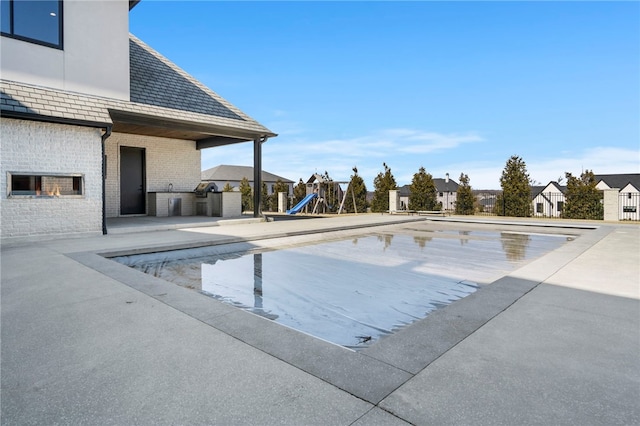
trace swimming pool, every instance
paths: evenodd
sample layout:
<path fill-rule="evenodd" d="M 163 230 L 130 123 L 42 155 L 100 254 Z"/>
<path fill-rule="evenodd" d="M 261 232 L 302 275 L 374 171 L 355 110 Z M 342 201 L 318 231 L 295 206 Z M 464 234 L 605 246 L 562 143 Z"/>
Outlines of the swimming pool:
<path fill-rule="evenodd" d="M 394 232 L 372 233 L 312 244 L 297 244 L 277 249 L 258 247 L 250 242 L 113 258 L 118 262 L 240 308 L 324 340 L 354 349 L 367 347 L 378 339 L 427 316 L 430 312 L 465 297 L 526 262 L 560 246 L 568 239 L 552 235 L 491 231 L 434 231 L 424 228 L 406 226 Z"/>

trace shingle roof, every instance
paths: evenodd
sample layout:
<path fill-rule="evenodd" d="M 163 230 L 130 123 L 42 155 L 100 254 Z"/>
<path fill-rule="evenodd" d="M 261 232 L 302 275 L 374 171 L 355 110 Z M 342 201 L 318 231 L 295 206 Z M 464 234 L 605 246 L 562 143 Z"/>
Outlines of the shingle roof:
<path fill-rule="evenodd" d="M 446 179 L 440 178 L 432 178 L 433 181 L 436 188 L 436 192 L 457 192 L 459 185 L 453 180 L 451 178 L 447 184 Z M 404 197 L 405 196 L 409 196 L 411 192 L 410 185 L 405 185 L 399 188 L 399 195 Z"/>
<path fill-rule="evenodd" d="M 594 175 L 596 182 L 604 181 L 610 188 L 614 188 L 623 189 L 626 185 L 630 183 L 636 188 L 640 189 L 640 174 L 636 173 L 637 174 L 612 174 Z"/>
<path fill-rule="evenodd" d="M 0 80 L 0 110 L 42 116 L 110 124 L 112 123 L 105 100 L 90 96 L 42 88 L 4 80 Z"/>
<path fill-rule="evenodd" d="M 433 178 L 433 181 L 436 187 L 437 192 L 457 192 L 458 186 L 456 182 L 451 179 L 450 178 L 447 183 L 446 179 L 438 178 Z"/>
<path fill-rule="evenodd" d="M 201 83 L 134 36 L 130 34 L 130 98 L 132 102 L 197 113 L 239 120 L 250 119 L 242 113 Z"/>
<path fill-rule="evenodd" d="M 135 37 L 130 35 L 131 101 L 125 101 L 35 86 L 19 82 L 0 80 L 0 111 L 9 112 L 109 124 L 113 123 L 109 110 L 120 111 L 165 119 L 177 120 L 202 125 L 219 126 L 264 135 L 274 136 L 275 134 L 242 112 Z"/>
<path fill-rule="evenodd" d="M 547 185 L 541 186 L 531 186 L 530 189 L 530 194 L 532 199 L 533 199 L 537 196 L 542 193 L 544 189 L 546 189 L 549 185 L 553 184 L 562 194 L 566 193 L 566 186 L 561 186 L 558 182 L 554 181 L 550 181 Z"/>
<path fill-rule="evenodd" d="M 253 167 L 247 166 L 223 165 L 218 165 L 218 166 L 205 170 L 201 172 L 201 179 L 209 181 L 240 181 L 246 177 L 251 182 L 253 182 Z M 267 182 L 276 182 L 280 180 L 285 183 L 293 183 L 293 181 L 277 175 L 262 170 L 262 181 Z"/>

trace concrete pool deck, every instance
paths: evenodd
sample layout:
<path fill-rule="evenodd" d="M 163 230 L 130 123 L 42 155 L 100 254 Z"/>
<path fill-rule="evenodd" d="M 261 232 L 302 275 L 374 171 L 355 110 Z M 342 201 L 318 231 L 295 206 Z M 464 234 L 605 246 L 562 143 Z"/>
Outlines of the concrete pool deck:
<path fill-rule="evenodd" d="M 242 224 L 144 232 L 135 227 L 105 236 L 3 244 L 1 263 L 1 424 L 357 424 L 640 424 L 640 226 L 632 224 L 554 221 L 511 221 L 506 225 L 493 218 L 433 218 L 380 215 L 361 215 L 322 219 Z M 499 229 L 506 226 L 521 230 L 566 233 L 568 229 L 579 234 L 579 238 L 519 268 L 493 284 L 358 353 L 315 339 L 223 304 L 212 304 L 196 293 L 137 273 L 98 254 L 119 253 L 281 237 L 300 238 L 311 232 L 347 234 L 371 226 L 385 226 L 412 220 L 443 226 L 460 226 Z"/>

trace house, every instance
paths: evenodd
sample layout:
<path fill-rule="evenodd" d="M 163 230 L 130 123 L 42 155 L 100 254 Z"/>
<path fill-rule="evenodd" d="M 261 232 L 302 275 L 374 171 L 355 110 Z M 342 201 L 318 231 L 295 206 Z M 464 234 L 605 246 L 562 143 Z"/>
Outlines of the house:
<path fill-rule="evenodd" d="M 619 189 L 619 200 L 618 205 L 619 211 L 618 218 L 621 220 L 640 220 L 640 174 L 609 174 L 605 175 L 594 175 L 596 182 L 596 188 L 601 190 L 612 189 Z M 532 186 L 531 191 L 532 207 L 534 216 L 547 217 L 561 217 L 565 202 L 566 186 L 562 186 L 556 182 L 552 181 L 545 186 Z"/>
<path fill-rule="evenodd" d="M 619 210 L 618 214 L 619 220 L 631 220 L 636 221 L 640 220 L 640 174 L 617 174 L 595 175 L 597 183 L 596 187 L 602 190 L 619 188 L 619 199 L 618 206 Z"/>
<path fill-rule="evenodd" d="M 439 178 L 434 178 L 433 181 L 436 187 L 437 195 L 437 202 L 441 204 L 443 210 L 447 211 L 451 211 L 455 209 L 455 205 L 457 198 L 457 191 L 459 185 L 454 181 L 449 178 L 449 174 L 447 173 L 445 179 Z"/>
<path fill-rule="evenodd" d="M 434 178 L 432 179 L 436 189 L 436 202 L 440 204 L 443 210 L 451 211 L 455 209 L 455 205 L 457 198 L 458 183 L 449 178 L 448 173 L 445 178 Z M 399 197 L 401 206 L 408 208 L 411 191 L 410 189 L 411 185 L 405 185 L 399 188 Z"/>
<path fill-rule="evenodd" d="M 597 183 L 596 187 L 600 190 L 618 188 L 621 192 L 628 193 L 635 193 L 640 192 L 640 173 L 636 174 L 617 174 L 595 175 L 594 176 Z"/>
<path fill-rule="evenodd" d="M 552 181 L 545 186 L 531 186 L 531 195 L 533 211 L 533 216 L 546 217 L 561 217 L 565 201 L 566 186 L 561 186 L 558 182 Z"/>
<path fill-rule="evenodd" d="M 253 188 L 253 175 L 254 177 L 253 167 L 245 166 L 223 165 L 219 165 L 201 172 L 201 177 L 202 181 L 206 181 L 213 182 L 216 186 L 218 191 L 221 191 L 227 183 L 235 189 L 239 187 L 243 178 L 247 178 L 251 187 Z M 289 187 L 289 194 L 293 194 L 293 190 L 294 182 L 286 178 L 262 170 L 261 175 L 262 182 L 266 184 L 268 195 L 273 194 L 276 182 L 280 181 Z"/>
<path fill-rule="evenodd" d="M 3 238 L 60 234 L 107 233 L 106 218 L 153 214 L 152 208 L 169 197 L 181 200 L 182 215 L 193 215 L 195 201 L 193 191 L 200 181 L 200 150 L 228 144 L 254 142 L 254 170 L 261 170 L 261 144 L 276 134 L 248 116 L 140 40 L 128 32 L 128 13 L 139 1 L 85 1 L 49 0 L 34 2 L 2 0 L 1 44 L 0 117 L 2 140 L 0 151 L 1 234 Z M 254 181 L 261 181 L 261 173 L 255 173 Z M 259 202 L 253 215 L 259 215 Z M 259 199 L 259 190 L 253 195 Z"/>

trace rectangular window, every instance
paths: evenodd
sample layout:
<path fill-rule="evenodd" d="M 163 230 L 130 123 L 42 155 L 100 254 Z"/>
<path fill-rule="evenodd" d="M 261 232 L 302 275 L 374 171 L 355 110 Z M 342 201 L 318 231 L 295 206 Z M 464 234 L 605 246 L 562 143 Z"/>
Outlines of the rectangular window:
<path fill-rule="evenodd" d="M 0 0 L 1 4 L 1 11 L 2 15 L 0 28 L 2 35 L 55 48 L 62 48 L 62 0 Z"/>
<path fill-rule="evenodd" d="M 563 201 L 558 201 L 557 204 L 557 210 L 558 212 L 562 212 L 563 211 L 564 203 Z"/>
<path fill-rule="evenodd" d="M 8 173 L 8 180 L 9 184 L 7 197 L 13 197 L 20 196 L 50 198 L 54 197 L 83 196 L 83 176 L 78 174 L 67 175 L 47 174 L 30 174 Z"/>
<path fill-rule="evenodd" d="M 543 213 L 543 203 L 537 203 L 536 206 L 536 213 Z"/>

